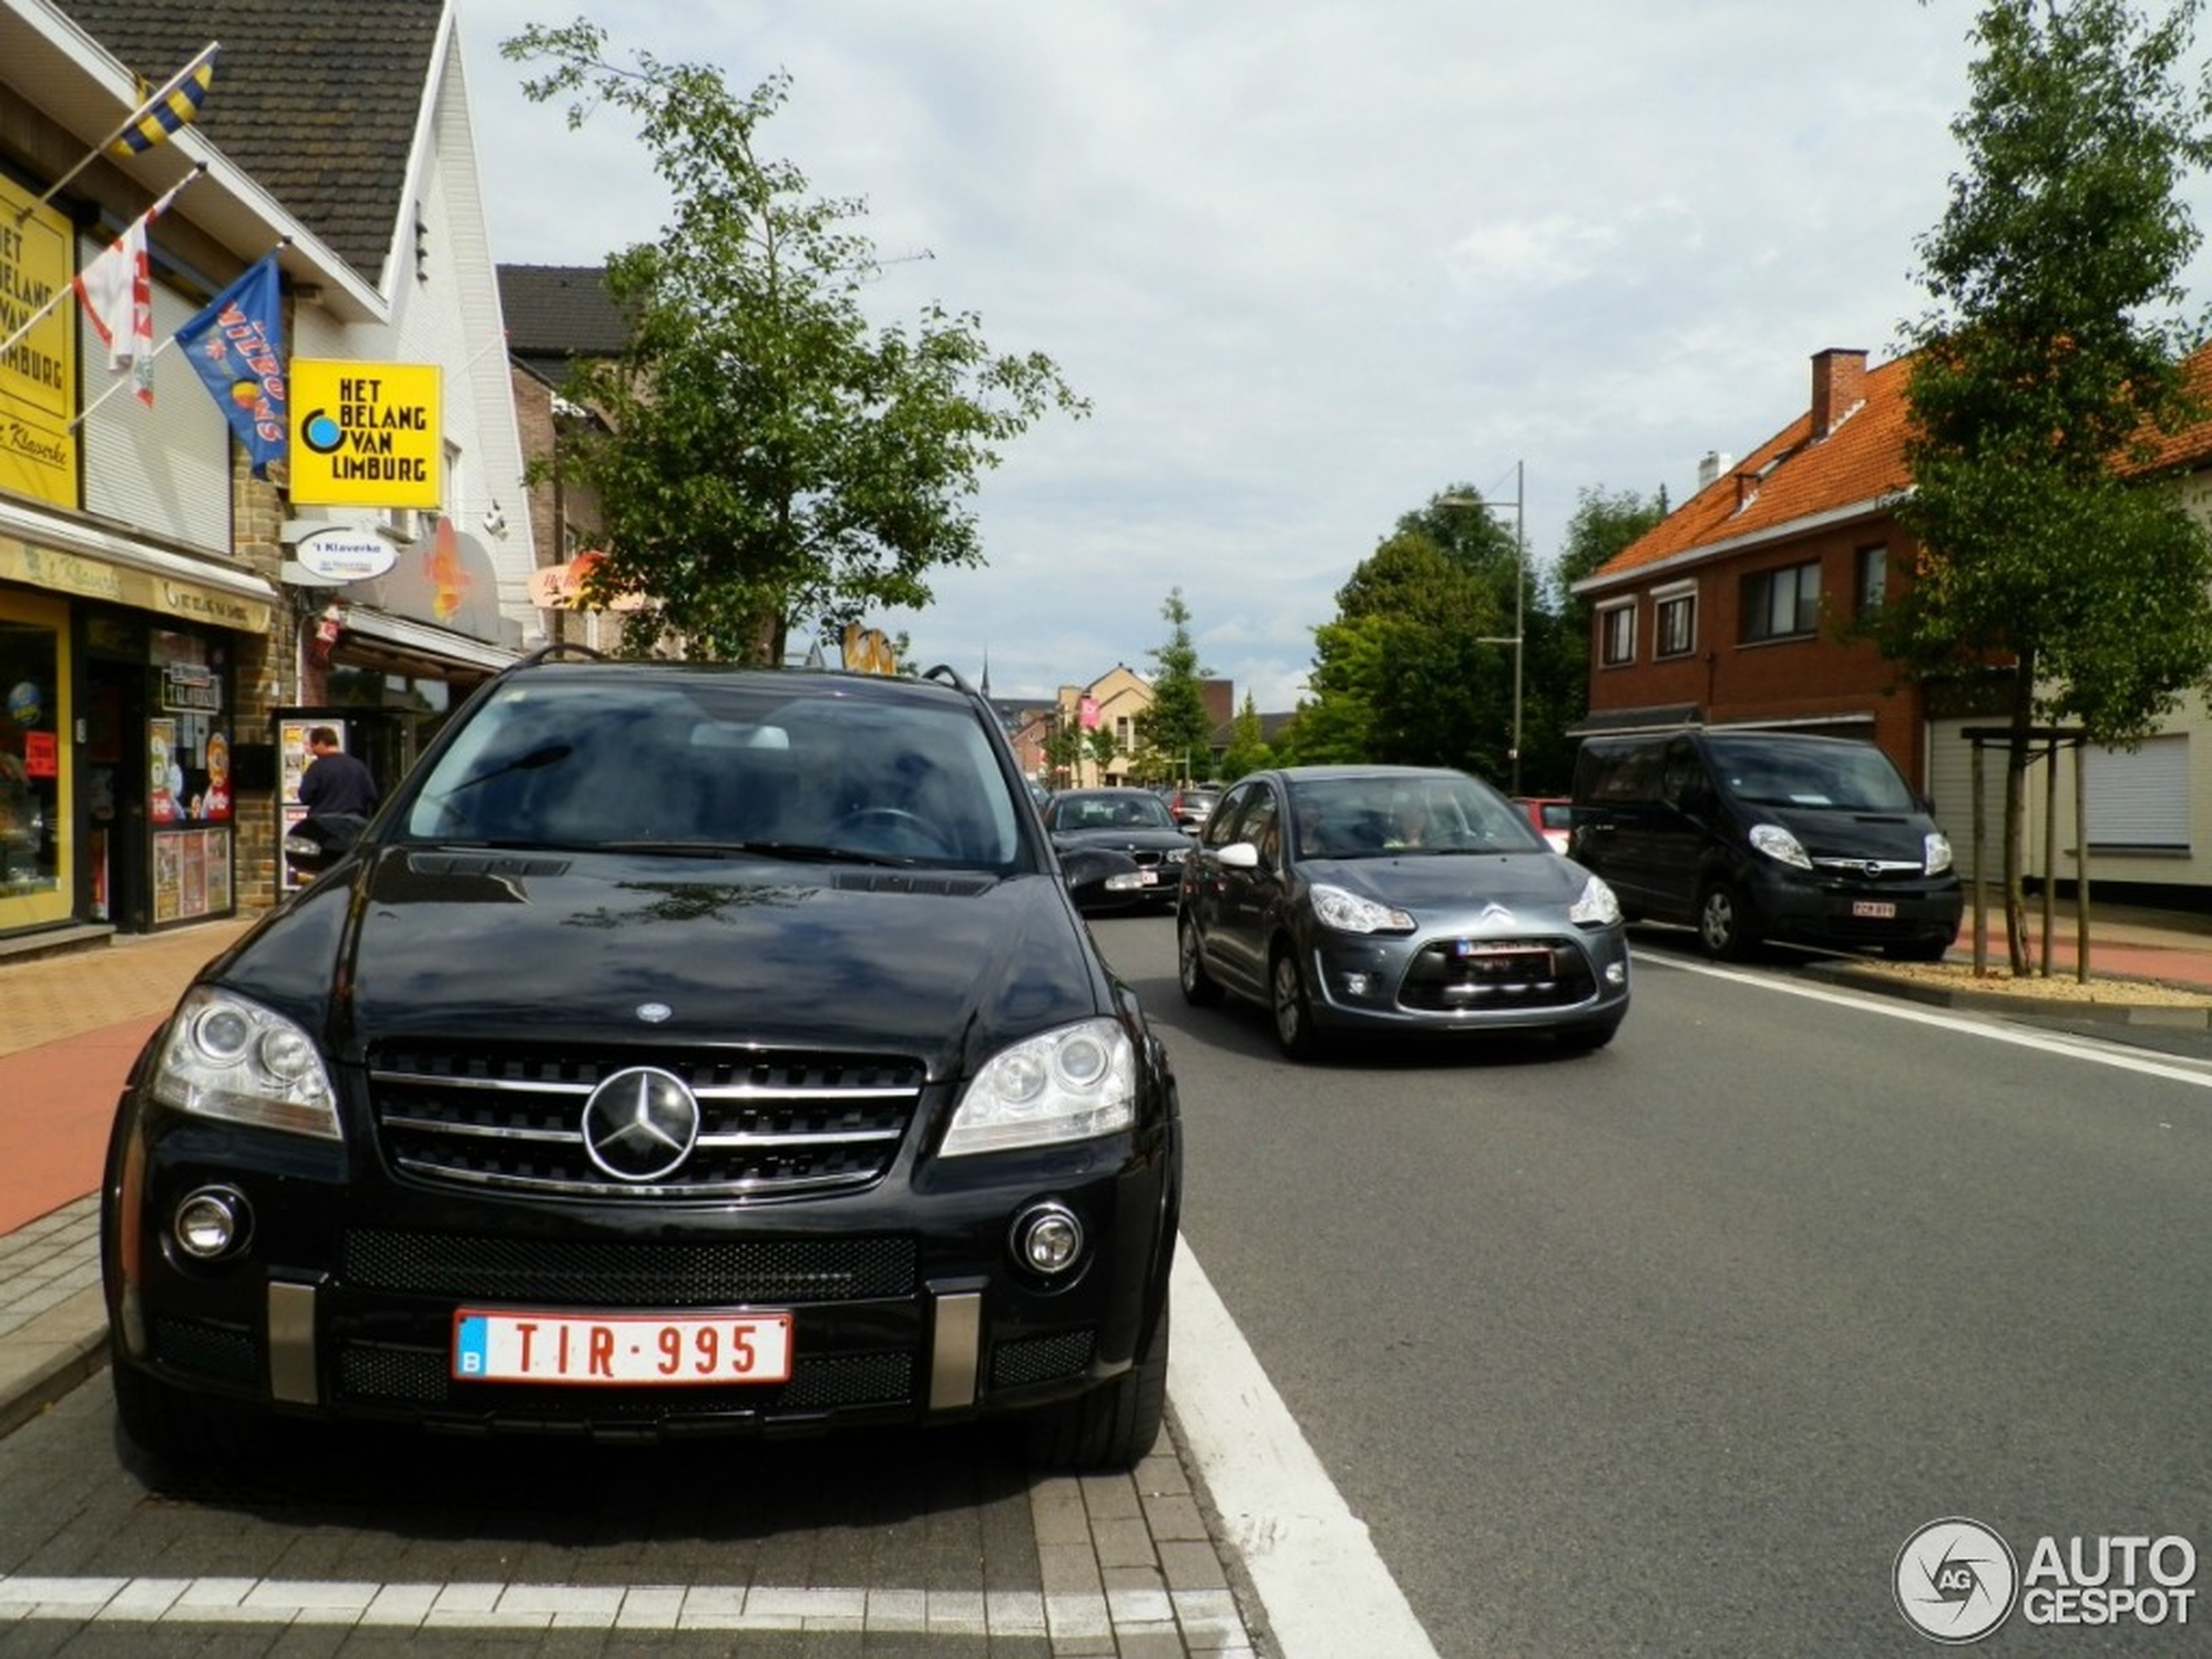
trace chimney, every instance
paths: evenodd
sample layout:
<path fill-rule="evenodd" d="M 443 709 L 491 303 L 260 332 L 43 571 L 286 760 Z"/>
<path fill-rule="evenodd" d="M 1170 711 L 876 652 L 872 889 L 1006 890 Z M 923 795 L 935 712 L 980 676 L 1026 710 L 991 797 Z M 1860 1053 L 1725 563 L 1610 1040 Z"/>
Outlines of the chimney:
<path fill-rule="evenodd" d="M 1697 469 L 1697 489 L 1701 491 L 1710 487 L 1721 477 L 1732 462 L 1732 457 L 1716 450 L 1710 450 L 1700 460 Z"/>
<path fill-rule="evenodd" d="M 1863 401 L 1867 354 L 1864 349 L 1827 348 L 1812 357 L 1811 435 L 1815 442 L 1825 437 Z"/>

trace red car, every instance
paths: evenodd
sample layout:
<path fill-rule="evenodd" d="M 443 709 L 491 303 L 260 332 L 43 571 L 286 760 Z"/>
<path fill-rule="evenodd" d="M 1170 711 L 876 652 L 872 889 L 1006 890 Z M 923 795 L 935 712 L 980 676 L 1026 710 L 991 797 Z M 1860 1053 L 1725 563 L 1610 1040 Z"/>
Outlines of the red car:
<path fill-rule="evenodd" d="M 1533 826 L 1541 833 L 1555 852 L 1563 853 L 1567 851 L 1571 824 L 1571 801 L 1566 798 L 1529 798 L 1515 797 L 1513 803 L 1526 814 Z"/>

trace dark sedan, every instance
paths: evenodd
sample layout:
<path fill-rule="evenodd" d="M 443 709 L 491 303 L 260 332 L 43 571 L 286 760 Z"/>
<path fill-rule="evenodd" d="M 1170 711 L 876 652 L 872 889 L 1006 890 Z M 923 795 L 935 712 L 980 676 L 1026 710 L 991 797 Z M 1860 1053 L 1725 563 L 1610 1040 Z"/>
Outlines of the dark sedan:
<path fill-rule="evenodd" d="M 1059 792 L 1043 807 L 1044 824 L 1064 860 L 1078 853 L 1114 853 L 1126 855 L 1134 867 L 1102 881 L 1076 881 L 1075 890 L 1078 904 L 1089 911 L 1138 907 L 1170 908 L 1175 905 L 1182 865 L 1192 848 L 1192 835 L 1178 826 L 1167 804 L 1154 792 L 1136 787 L 1104 787 Z"/>
<path fill-rule="evenodd" d="M 1227 792 L 1184 868 L 1177 927 L 1179 984 L 1187 1001 L 1203 1005 L 1232 994 L 1270 1009 L 1279 1046 L 1294 1059 L 1313 1058 L 1333 1033 L 1406 1035 L 1542 1031 L 1573 1049 L 1595 1049 L 1610 1041 L 1629 1009 L 1629 966 L 1622 914 L 1608 885 L 1551 848 L 1524 814 L 1487 783 L 1447 769 L 1373 765 L 1291 768 L 1252 774 Z"/>

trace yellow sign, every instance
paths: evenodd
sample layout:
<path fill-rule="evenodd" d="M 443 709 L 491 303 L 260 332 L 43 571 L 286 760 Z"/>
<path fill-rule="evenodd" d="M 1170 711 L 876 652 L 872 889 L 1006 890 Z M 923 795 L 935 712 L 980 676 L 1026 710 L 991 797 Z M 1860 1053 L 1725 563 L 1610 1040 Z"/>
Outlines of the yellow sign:
<path fill-rule="evenodd" d="M 79 504 L 76 438 L 71 424 L 77 387 L 77 307 L 68 290 L 73 271 L 72 236 L 68 218 L 49 207 L 30 207 L 35 197 L 0 175 L 0 489 L 73 509 Z"/>
<path fill-rule="evenodd" d="M 439 366 L 294 359 L 290 372 L 291 500 L 296 504 L 336 504 L 401 508 L 435 508 L 442 504 L 441 372 Z"/>

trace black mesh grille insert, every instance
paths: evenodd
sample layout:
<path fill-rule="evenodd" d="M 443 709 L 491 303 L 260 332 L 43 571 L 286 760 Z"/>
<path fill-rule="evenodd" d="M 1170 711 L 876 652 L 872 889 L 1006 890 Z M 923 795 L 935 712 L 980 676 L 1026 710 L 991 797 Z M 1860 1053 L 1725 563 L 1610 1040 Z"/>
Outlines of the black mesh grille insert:
<path fill-rule="evenodd" d="M 907 1297 L 916 1289 L 916 1246 L 910 1238 L 889 1236 L 685 1243 L 550 1240 L 509 1237 L 462 1237 L 355 1228 L 344 1238 L 343 1272 L 350 1285 L 362 1288 L 474 1300 L 516 1300 L 609 1308 L 675 1308 L 753 1303 L 791 1305 Z"/>
<path fill-rule="evenodd" d="M 896 1157 L 915 1112 L 927 1073 L 919 1061 L 899 1056 L 731 1050 L 589 1049 L 551 1042 L 425 1042 L 381 1046 L 369 1058 L 369 1082 L 381 1144 L 395 1167 L 440 1184 L 650 1200 L 742 1199 L 863 1187 L 880 1179 Z M 699 1106 L 698 1139 L 680 1166 L 645 1183 L 619 1180 L 594 1163 L 585 1145 L 583 1116 L 593 1089 L 617 1072 L 644 1064 L 681 1078 Z"/>
<path fill-rule="evenodd" d="M 1095 1333 L 1087 1330 L 1046 1337 L 1022 1339 L 1001 1344 L 993 1352 L 990 1376 L 994 1388 L 1011 1388 L 1079 1375 L 1088 1367 L 1095 1347 Z"/>
<path fill-rule="evenodd" d="M 161 1366 L 240 1386 L 253 1386 L 260 1378 L 258 1353 L 252 1335 L 243 1330 L 193 1320 L 163 1318 L 153 1319 L 149 1334 L 153 1357 Z"/>
<path fill-rule="evenodd" d="M 524 1385 L 452 1382 L 442 1352 L 356 1341 L 343 1344 L 339 1353 L 339 1389 L 355 1403 L 446 1408 L 523 1423 L 627 1423 L 911 1403 L 914 1393 L 914 1358 L 900 1351 L 796 1359 L 790 1381 L 779 1386 L 724 1388 L 542 1387 Z"/>
<path fill-rule="evenodd" d="M 1585 954 L 1573 940 L 1539 937 L 1524 940 L 1433 942 L 1410 963 L 1399 989 L 1401 1006 L 1426 1011 L 1502 1012 L 1516 1008 L 1569 1007 L 1591 998 L 1596 989 Z"/>

